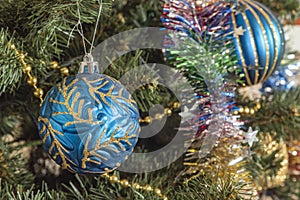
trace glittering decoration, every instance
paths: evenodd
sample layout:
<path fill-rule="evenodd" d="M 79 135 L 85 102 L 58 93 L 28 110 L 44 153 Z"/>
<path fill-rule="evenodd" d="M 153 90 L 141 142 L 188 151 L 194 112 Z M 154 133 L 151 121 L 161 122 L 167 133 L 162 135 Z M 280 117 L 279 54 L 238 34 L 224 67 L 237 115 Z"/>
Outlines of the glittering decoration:
<path fill-rule="evenodd" d="M 182 118 L 184 123 L 185 122 L 193 119 L 195 114 L 194 112 L 197 108 L 198 110 L 198 105 L 196 104 L 194 104 L 190 109 L 186 106 L 184 106 L 184 108 L 183 112 L 180 112 L 179 114 Z"/>
<path fill-rule="evenodd" d="M 208 90 L 207 94 L 197 94 L 197 106 L 192 106 L 191 110 L 186 110 L 180 115 L 190 116 L 194 113 L 198 105 L 198 112 L 197 119 L 191 119 L 195 121 L 195 125 L 199 129 L 192 139 L 192 143 L 191 147 L 186 154 L 185 163 L 186 168 L 179 176 L 184 177 L 189 181 L 194 178 L 208 173 L 220 179 L 230 176 L 234 176 L 236 181 L 246 183 L 251 185 L 251 178 L 245 167 L 248 158 L 250 158 L 250 148 L 249 143 L 252 144 L 256 139 L 256 131 L 251 131 L 251 129 L 246 133 L 239 128 L 243 123 L 238 120 L 240 116 L 235 116 L 231 114 L 231 110 L 234 106 L 233 97 L 235 97 L 235 91 L 236 85 L 228 81 L 223 79 L 223 75 L 226 75 L 226 71 L 222 71 L 216 72 L 216 66 L 213 58 L 199 45 L 188 39 L 177 46 L 182 62 L 189 58 L 189 52 L 185 53 L 184 48 L 187 44 L 191 47 L 198 50 L 206 55 L 205 62 L 208 63 L 201 68 L 198 68 L 198 73 L 202 75 Z M 243 191 L 243 199 L 250 199 L 258 193 L 249 187 L 247 191 Z"/>
<path fill-rule="evenodd" d="M 231 99 L 234 97 L 234 86 L 220 79 L 216 79 L 208 85 L 209 91 L 209 95 L 201 94 L 197 95 L 200 112 L 198 116 L 198 122 L 194 123 L 198 126 L 198 133 L 194 136 L 192 145 L 186 154 L 184 165 L 187 167 L 180 175 L 182 177 L 187 178 L 187 181 L 199 176 L 209 173 L 217 179 L 221 179 L 229 176 L 233 176 L 235 181 L 240 182 L 240 181 L 251 184 L 251 177 L 245 167 L 247 164 L 247 160 L 250 156 L 250 152 L 249 145 L 256 141 L 256 135 L 257 131 L 253 131 L 250 128 L 248 132 L 241 131 L 240 126 L 244 124 L 239 120 L 239 116 L 232 115 L 230 111 L 234 106 Z M 243 191 L 246 195 L 243 199 L 249 199 L 254 196 L 256 197 L 257 192 L 249 187 L 247 191 Z"/>
<path fill-rule="evenodd" d="M 209 174 L 215 177 L 216 180 L 220 180 L 224 179 L 229 176 L 233 176 L 233 181 L 246 183 L 248 187 L 245 187 L 243 191 L 238 191 L 243 195 L 243 199 L 256 199 L 258 194 L 253 186 L 251 177 L 249 173 L 244 167 L 248 164 L 249 148 L 240 142 L 244 139 L 242 135 L 236 133 L 235 135 L 228 136 L 232 125 L 228 124 L 224 126 L 223 134 L 227 136 L 221 137 L 210 152 L 208 156 L 200 160 L 198 160 L 195 156 L 192 160 L 193 156 L 198 154 L 199 145 L 203 145 L 204 144 L 194 143 L 191 149 L 190 148 L 186 156 L 190 156 L 185 159 L 186 170 L 183 174 L 187 177 L 192 177 L 187 180 L 190 180 L 198 176 Z"/>
<path fill-rule="evenodd" d="M 272 165 L 269 163 L 272 168 L 267 167 L 266 169 L 259 171 L 259 174 L 255 174 L 253 178 L 256 186 L 259 191 L 266 190 L 282 186 L 287 178 L 288 172 L 288 151 L 287 146 L 283 140 L 276 141 L 274 138 L 274 134 L 266 133 L 259 133 L 259 142 L 257 146 L 259 146 L 252 150 L 261 161 L 273 155 L 274 157 L 271 162 L 279 162 L 279 164 L 274 164 Z M 259 168 L 264 167 L 263 165 Z"/>
<path fill-rule="evenodd" d="M 231 65 L 222 64 L 222 67 L 227 68 L 237 65 L 241 67 L 242 73 L 247 84 L 252 85 L 265 81 L 273 72 L 280 62 L 284 53 L 285 45 L 284 33 L 281 25 L 279 21 L 271 11 L 257 2 L 248 0 L 232 1 L 210 1 L 206 2 L 193 0 L 186 0 L 182 1 L 172 0 L 166 0 L 163 10 L 162 19 L 163 24 L 168 29 L 180 33 L 183 38 L 187 36 L 193 38 L 196 42 L 210 46 L 210 52 L 214 55 L 216 50 L 227 46 L 227 51 L 237 57 L 237 60 L 229 55 L 225 55 L 226 51 L 223 51 L 223 60 Z M 165 55 L 168 60 L 176 59 L 177 52 L 174 50 L 174 46 L 181 42 L 181 39 L 177 40 L 167 35 L 165 43 Z M 193 63 L 197 63 L 196 59 L 187 60 L 186 65 L 192 66 Z M 235 50 L 232 52 L 231 43 Z M 232 64 L 235 60 L 236 64 Z M 195 74 L 190 74 L 189 77 Z"/>
<path fill-rule="evenodd" d="M 164 25 L 169 31 L 164 42 L 164 50 L 165 56 L 170 62 L 174 62 L 177 69 L 181 70 L 194 86 L 197 88 L 201 87 L 201 82 L 203 75 L 198 72 L 199 68 L 207 68 L 207 66 L 212 64 L 215 68 L 210 67 L 210 77 L 205 77 L 205 79 L 213 80 L 216 74 L 224 74 L 228 68 L 230 68 L 235 65 L 236 61 L 235 56 L 233 56 L 233 39 L 230 21 L 230 16 L 231 10 L 228 3 L 220 1 L 206 1 L 203 3 L 202 1 L 186 0 L 182 1 L 172 0 L 166 0 L 161 18 Z M 211 60 L 207 60 L 208 57 L 212 58 Z"/>
<path fill-rule="evenodd" d="M 290 142 L 288 145 L 289 163 L 289 174 L 293 176 L 298 177 L 300 176 L 300 142 L 295 140 L 295 141 Z"/>
<path fill-rule="evenodd" d="M 215 181 L 221 181 L 229 177 L 233 177 L 233 181 L 247 184 L 242 190 L 238 191 L 243 199 L 258 199 L 258 193 L 252 182 L 250 174 L 246 167 L 249 163 L 248 160 L 250 157 L 251 153 L 248 145 L 244 145 L 256 140 L 256 131 L 251 132 L 251 129 L 246 133 L 241 130 L 237 129 L 243 123 L 239 121 L 237 116 L 226 117 L 226 119 L 220 131 L 220 137 L 213 147 L 208 153 L 203 151 L 207 151 L 205 139 L 205 135 L 210 134 L 208 127 L 212 125 L 208 123 L 210 120 L 207 121 L 206 126 L 202 127 L 203 132 L 200 135 L 198 132 L 198 138 L 195 139 L 191 147 L 186 154 L 184 165 L 187 168 L 179 175 L 185 177 L 187 182 L 199 176 L 209 174 L 215 177 Z M 199 140 L 199 136 L 203 138 Z M 207 153 L 205 157 L 203 153 Z"/>
<path fill-rule="evenodd" d="M 228 23 L 229 15 L 231 11 L 227 4 L 225 2 L 219 1 L 215 3 L 212 1 L 207 1 L 204 5 L 201 1 L 189 0 L 185 0 L 181 1 L 175 0 L 166 0 L 163 10 L 162 21 L 166 28 L 184 33 L 200 41 L 202 41 L 209 38 L 204 38 L 204 36 L 211 36 L 215 39 L 222 39 L 229 31 L 230 27 Z"/>
<path fill-rule="evenodd" d="M 64 78 L 62 82 L 57 85 L 50 90 L 47 95 L 42 106 L 39 119 L 39 133 L 44 143 L 44 148 L 55 162 L 62 166 L 63 169 L 67 169 L 72 172 L 85 173 L 100 173 L 110 171 L 120 166 L 123 161 L 131 154 L 136 143 L 140 129 L 139 122 L 139 113 L 135 102 L 124 86 L 112 78 L 107 76 L 98 74 L 96 65 L 91 61 L 83 63 L 78 75 Z"/>
<path fill-rule="evenodd" d="M 195 123 L 193 127 L 186 127 L 192 129 L 196 126 L 198 131 L 192 139 L 192 144 L 186 155 L 184 164 L 186 167 L 177 178 L 188 181 L 199 176 L 209 173 L 217 179 L 221 179 L 230 176 L 235 177 L 234 181 L 245 184 L 250 186 L 246 191 L 240 191 L 244 199 L 248 199 L 256 197 L 257 193 L 251 186 L 251 177 L 245 168 L 248 158 L 250 158 L 250 148 L 247 144 L 255 141 L 255 132 L 244 133 L 240 128 L 243 123 L 237 119 L 240 117 L 231 115 L 231 110 L 234 106 L 233 97 L 235 98 L 236 82 L 223 78 L 228 76 L 228 68 L 234 66 L 235 61 L 230 50 L 233 32 L 230 31 L 230 16 L 231 10 L 227 3 L 221 2 L 198 4 L 199 1 L 176 1 L 168 0 L 164 7 L 162 20 L 165 26 L 172 31 L 166 36 L 165 47 L 165 53 L 168 59 L 175 61 L 176 67 L 181 70 L 187 75 L 189 79 L 197 88 L 197 103 L 189 109 L 184 109 L 180 116 L 190 117 Z M 196 84 L 202 81 L 204 82 L 206 87 L 204 90 Z M 196 110 L 198 114 L 196 119 L 192 117 Z"/>
<path fill-rule="evenodd" d="M 273 72 L 278 65 L 279 65 L 284 53 L 285 47 L 285 43 L 284 32 L 279 20 L 276 17 L 270 10 L 258 2 L 250 0 L 239 0 L 234 8 L 235 12 L 231 13 L 232 26 L 235 33 L 234 42 L 235 42 L 236 54 L 239 58 L 238 65 L 242 67 L 245 78 L 248 85 L 256 84 L 265 81 Z"/>
<path fill-rule="evenodd" d="M 253 143 L 258 141 L 258 138 L 256 136 L 258 132 L 257 130 L 255 131 L 254 132 L 251 126 L 248 130 L 249 131 L 244 133 L 245 140 L 249 145 L 251 148 L 253 145 Z"/>

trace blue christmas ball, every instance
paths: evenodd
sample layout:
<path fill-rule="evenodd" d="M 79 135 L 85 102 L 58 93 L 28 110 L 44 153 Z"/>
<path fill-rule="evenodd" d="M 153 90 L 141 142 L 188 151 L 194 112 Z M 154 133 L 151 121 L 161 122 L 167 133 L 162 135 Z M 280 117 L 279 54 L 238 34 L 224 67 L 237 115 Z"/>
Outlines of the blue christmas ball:
<path fill-rule="evenodd" d="M 285 43 L 284 32 L 280 23 L 280 22 L 270 10 L 258 2 L 249 0 L 239 0 L 234 12 L 231 15 L 232 27 L 234 31 L 234 40 L 236 52 L 238 59 L 238 65 L 242 67 L 245 80 L 248 85 L 253 85 L 267 80 L 272 74 L 276 67 L 279 65 L 284 53 L 285 47 Z"/>
<path fill-rule="evenodd" d="M 118 167 L 132 153 L 133 149 L 136 144 L 140 130 L 138 109 L 136 104 L 129 93 L 124 86 L 117 81 L 107 76 L 96 73 L 81 73 L 76 76 L 68 77 L 49 91 L 43 103 L 41 108 L 38 127 L 40 136 L 43 142 L 44 148 L 55 162 L 71 172 L 82 173 L 101 173 L 113 170 Z"/>

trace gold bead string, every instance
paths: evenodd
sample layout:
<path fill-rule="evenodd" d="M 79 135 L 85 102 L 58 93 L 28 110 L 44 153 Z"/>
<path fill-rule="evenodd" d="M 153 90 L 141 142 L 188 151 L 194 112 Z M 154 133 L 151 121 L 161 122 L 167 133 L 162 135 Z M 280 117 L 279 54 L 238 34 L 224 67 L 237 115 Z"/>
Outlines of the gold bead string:
<path fill-rule="evenodd" d="M 66 67 L 60 67 L 58 63 L 59 62 L 53 61 L 49 64 L 51 64 L 51 68 L 54 69 L 59 69 L 61 74 L 65 76 L 69 76 L 69 72 L 70 72 L 68 68 Z"/>
<path fill-rule="evenodd" d="M 258 102 L 257 101 L 255 105 L 251 107 L 247 106 L 238 106 L 239 109 L 233 113 L 236 115 L 241 114 L 254 115 L 257 111 L 261 109 L 261 104 Z"/>
<path fill-rule="evenodd" d="M 43 98 L 44 92 L 42 88 L 38 88 L 36 85 L 37 85 L 38 81 L 37 77 L 33 76 L 31 73 L 32 68 L 30 64 L 26 63 L 25 59 L 26 55 L 22 53 L 21 53 L 17 50 L 15 45 L 14 44 L 9 47 L 13 50 L 14 50 L 19 59 L 22 64 L 23 72 L 27 74 L 28 78 L 27 83 L 33 87 L 35 89 L 33 93 L 34 95 L 35 96 L 40 99 L 41 103 L 43 102 Z"/>
<path fill-rule="evenodd" d="M 35 96 L 40 99 L 41 103 L 43 102 L 43 98 L 44 92 L 42 88 L 38 88 L 37 85 L 38 81 L 37 77 L 33 76 L 31 72 L 32 70 L 32 66 L 25 61 L 26 59 L 26 53 L 22 53 L 17 50 L 14 44 L 13 44 L 9 47 L 13 50 L 14 50 L 20 61 L 22 65 L 23 72 L 26 73 L 27 77 L 28 77 L 27 82 L 27 83 L 35 89 L 34 93 L 34 97 Z M 65 76 L 68 76 L 69 74 L 69 69 L 66 67 L 60 67 L 56 61 L 53 61 L 49 64 L 51 64 L 51 68 L 56 69 L 60 69 L 61 74 Z M 43 61 L 40 62 L 44 63 Z"/>
<path fill-rule="evenodd" d="M 35 96 L 40 99 L 41 103 L 43 102 L 43 97 L 44 93 L 43 89 L 37 87 L 38 80 L 37 77 L 36 77 L 31 74 L 32 68 L 30 64 L 26 63 L 25 58 L 26 58 L 26 54 L 19 52 L 16 48 L 14 44 L 12 44 L 11 47 L 12 50 L 14 50 L 20 61 L 22 65 L 23 72 L 26 73 L 28 77 L 27 82 L 30 86 L 34 87 L 35 91 L 34 92 L 34 96 Z"/>
<path fill-rule="evenodd" d="M 176 102 L 172 103 L 168 103 L 172 105 L 170 106 L 169 106 L 165 108 L 164 107 L 164 112 L 162 113 L 158 113 L 153 117 L 149 116 L 143 117 L 145 118 L 140 118 L 139 122 L 141 123 L 145 123 L 148 124 L 152 123 L 153 120 L 157 120 L 161 119 L 166 116 L 171 116 L 174 110 L 175 110 L 181 107 L 180 103 L 179 102 Z"/>
<path fill-rule="evenodd" d="M 143 185 L 145 186 L 138 184 L 140 183 L 133 182 L 135 183 L 131 183 L 126 179 L 122 179 L 120 180 L 118 176 L 114 175 L 110 175 L 106 173 L 100 176 L 107 179 L 111 182 L 110 183 L 114 184 L 117 183 L 121 185 L 121 187 L 126 188 L 132 188 L 137 190 L 141 190 L 150 192 L 154 192 L 157 196 L 162 198 L 164 200 L 168 200 L 167 196 L 163 195 L 160 189 L 158 188 L 153 188 L 152 186 L 148 185 Z"/>

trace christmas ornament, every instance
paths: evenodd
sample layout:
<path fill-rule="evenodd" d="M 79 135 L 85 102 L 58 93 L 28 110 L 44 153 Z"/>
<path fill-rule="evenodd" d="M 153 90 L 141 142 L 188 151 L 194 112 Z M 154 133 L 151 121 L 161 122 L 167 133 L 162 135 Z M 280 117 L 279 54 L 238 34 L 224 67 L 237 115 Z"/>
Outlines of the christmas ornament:
<path fill-rule="evenodd" d="M 221 65 L 229 68 L 233 66 L 232 60 L 235 60 L 230 56 L 225 55 L 228 51 L 237 57 L 236 64 L 242 68 L 242 73 L 247 84 L 252 85 L 262 82 L 270 76 L 280 62 L 284 53 L 285 44 L 284 33 L 281 25 L 278 19 L 273 15 L 271 11 L 262 5 L 254 1 L 246 0 L 241 0 L 234 4 L 224 2 L 188 0 L 181 1 L 173 0 L 166 0 L 163 10 L 162 21 L 166 28 L 180 34 L 182 38 L 188 36 L 197 42 L 210 47 L 208 51 L 216 53 L 218 48 L 223 48 L 227 45 L 227 51 L 218 51 L 224 54 L 222 59 L 229 65 Z M 174 49 L 182 40 L 175 40 L 168 35 L 166 36 L 165 47 L 165 55 L 167 59 L 172 60 L 176 59 L 178 53 Z M 229 51 L 232 49 L 231 44 L 235 49 L 234 53 Z M 194 77 L 194 73 L 189 75 Z"/>
<path fill-rule="evenodd" d="M 295 140 L 295 141 L 290 142 L 288 145 L 289 163 L 289 174 L 296 177 L 299 177 L 300 173 L 300 142 Z"/>
<path fill-rule="evenodd" d="M 239 0 L 235 8 L 234 7 L 235 12 L 231 13 L 232 19 L 232 25 L 234 32 L 234 39 L 236 51 L 236 55 L 239 57 L 238 65 L 242 66 L 246 81 L 248 85 L 253 85 L 268 79 L 282 59 L 285 48 L 285 43 L 284 32 L 279 21 L 271 11 L 263 5 L 255 1 L 247 0 Z"/>
<path fill-rule="evenodd" d="M 72 172 L 85 173 L 100 173 L 110 171 L 118 167 L 132 152 L 137 140 L 140 129 L 139 122 L 139 113 L 135 102 L 124 86 L 112 78 L 98 73 L 98 68 L 97 63 L 93 61 L 92 55 L 88 53 L 81 65 L 78 75 L 64 78 L 62 82 L 58 84 L 49 91 L 42 105 L 39 120 L 39 133 L 44 143 L 44 148 L 55 162 L 62 166 L 63 169 L 67 169 Z"/>

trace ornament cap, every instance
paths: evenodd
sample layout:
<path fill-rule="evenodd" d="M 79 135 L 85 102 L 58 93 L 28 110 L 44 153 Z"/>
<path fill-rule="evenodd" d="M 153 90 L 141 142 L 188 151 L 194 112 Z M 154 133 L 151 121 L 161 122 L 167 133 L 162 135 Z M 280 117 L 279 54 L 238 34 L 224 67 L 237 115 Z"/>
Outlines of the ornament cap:
<path fill-rule="evenodd" d="M 78 73 L 99 73 L 99 69 L 98 62 L 94 62 L 92 54 L 89 53 L 85 55 L 83 59 L 83 62 L 81 62 L 80 67 Z"/>

